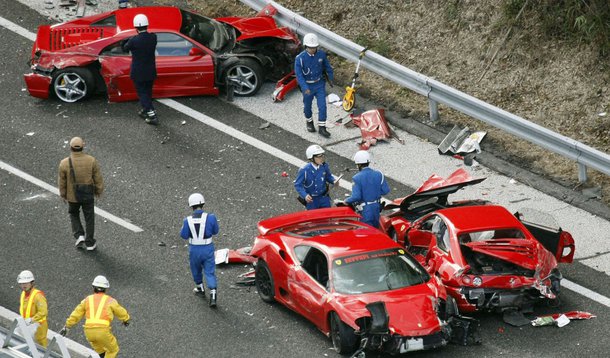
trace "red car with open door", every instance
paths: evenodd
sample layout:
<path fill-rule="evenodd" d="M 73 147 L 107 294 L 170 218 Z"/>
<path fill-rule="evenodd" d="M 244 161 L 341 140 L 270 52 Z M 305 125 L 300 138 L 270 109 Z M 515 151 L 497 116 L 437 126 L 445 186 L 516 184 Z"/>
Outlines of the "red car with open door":
<path fill-rule="evenodd" d="M 141 7 L 116 10 L 55 25 L 40 25 L 32 51 L 31 66 L 32 72 L 24 76 L 29 93 L 34 97 L 45 98 L 54 95 L 64 102 L 77 102 L 96 92 L 106 92 L 110 102 L 129 101 L 137 98 L 134 86 L 129 77 L 131 61 L 131 55 L 123 50 L 122 44 L 137 34 L 132 23 L 135 14 L 143 14 L 148 17 L 150 24 L 148 31 L 156 33 L 158 41 L 156 51 L 157 78 L 153 88 L 153 98 L 202 95 L 217 95 L 220 87 L 230 83 L 235 95 L 248 96 L 256 94 L 265 79 L 276 80 L 291 71 L 294 58 L 298 52 L 300 43 L 296 35 L 288 28 L 278 27 L 272 17 L 275 12 L 274 7 L 268 6 L 255 17 L 249 18 L 229 17 L 212 19 L 175 7 Z"/>
<path fill-rule="evenodd" d="M 559 292 L 562 276 L 558 268 L 558 263 L 572 263 L 575 247 L 572 236 L 559 228 L 549 227 L 529 222 L 522 215 L 510 213 L 506 208 L 480 200 L 468 200 L 451 203 L 446 197 L 467 185 L 477 184 L 485 179 L 474 179 L 462 168 L 446 179 L 433 175 L 412 195 L 396 200 L 385 208 L 396 210 L 381 217 L 382 228 L 419 260 L 430 272 L 434 272 L 442 281 L 448 292 L 457 302 L 460 312 L 471 312 L 479 310 L 515 310 L 529 307 L 540 299 L 555 300 Z"/>
<path fill-rule="evenodd" d="M 478 342 L 477 322 L 457 315 L 455 301 L 447 295 L 440 280 L 426 271 L 407 251 L 378 230 L 358 221 L 359 217 L 352 209 L 343 207 L 313 210 L 288 214 L 261 221 L 258 226 L 259 233 L 250 254 L 257 258 L 255 281 L 260 298 L 266 302 L 279 302 L 314 323 L 318 329 L 331 338 L 336 352 L 349 355 L 359 349 L 375 350 L 393 354 L 440 347 L 452 341 L 462 344 Z"/>

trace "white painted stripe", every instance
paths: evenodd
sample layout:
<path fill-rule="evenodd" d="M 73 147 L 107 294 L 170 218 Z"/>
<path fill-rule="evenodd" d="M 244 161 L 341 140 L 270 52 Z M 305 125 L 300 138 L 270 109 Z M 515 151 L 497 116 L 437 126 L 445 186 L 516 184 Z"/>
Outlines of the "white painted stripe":
<path fill-rule="evenodd" d="M 1 17 L 0 18 L 0 26 L 2 26 L 28 39 L 33 42 L 36 40 L 36 34 L 35 34 L 20 26 L 8 20 Z"/>
<path fill-rule="evenodd" d="M 59 196 L 59 189 L 16 168 L 0 160 L 0 168 L 6 171 L 30 182 L 58 196 Z M 127 221 L 107 212 L 105 210 L 95 207 L 95 213 L 103 217 L 108 220 L 113 222 L 125 228 L 134 232 L 142 232 L 143 229 L 137 226 L 132 224 Z"/>
<path fill-rule="evenodd" d="M 306 164 L 306 162 L 280 150 L 264 142 L 259 140 L 208 116 L 176 101 L 171 99 L 159 99 L 157 101 L 200 122 L 216 129 L 226 134 L 244 142 L 258 149 L 284 161 L 300 168 Z M 351 191 L 352 187 L 352 183 L 340 178 L 339 185 L 347 190 Z"/>
<path fill-rule="evenodd" d="M 306 162 L 282 151 L 268 144 L 224 124 L 191 108 L 170 99 L 160 99 L 159 102 L 196 120 L 204 124 L 212 127 L 224 133 L 242 141 L 278 158 L 298 167 L 302 167 Z M 610 299 L 604 296 L 568 280 L 563 278 L 562 285 L 566 288 L 608 307 L 610 307 Z M 35 40 L 35 35 L 27 30 L 1 17 L 0 18 L 0 25 L 5 27 L 33 41 Z M 352 186 L 351 183 L 341 179 L 339 183 L 341 187 L 351 191 Z M 38 181 L 44 185 L 49 185 L 31 176 L 34 180 Z M 53 190 L 57 191 L 56 188 L 49 186 Z M 5 163 L 0 161 L 0 166 Z M 96 208 L 96 213 L 101 209 Z M 11 27 L 4 25 L 8 23 Z M 141 231 L 143 229 L 137 228 Z"/>
<path fill-rule="evenodd" d="M 564 278 L 561 281 L 562 288 L 563 287 L 580 294 L 592 300 L 608 307 L 610 307 L 610 298 L 597 293 L 578 284 L 568 280 Z"/>

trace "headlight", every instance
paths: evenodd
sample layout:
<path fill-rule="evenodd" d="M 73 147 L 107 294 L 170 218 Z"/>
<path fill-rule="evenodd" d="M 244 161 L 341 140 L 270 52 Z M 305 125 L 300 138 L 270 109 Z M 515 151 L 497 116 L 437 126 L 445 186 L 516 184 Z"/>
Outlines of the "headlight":
<path fill-rule="evenodd" d="M 472 283 L 475 287 L 481 286 L 482 282 L 482 278 L 478 276 L 477 276 L 473 278 Z"/>

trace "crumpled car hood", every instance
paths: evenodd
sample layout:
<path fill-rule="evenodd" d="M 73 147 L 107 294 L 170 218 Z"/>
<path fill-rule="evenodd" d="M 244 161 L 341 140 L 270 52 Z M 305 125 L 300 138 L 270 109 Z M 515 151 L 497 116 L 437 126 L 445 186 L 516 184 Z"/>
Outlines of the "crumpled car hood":
<path fill-rule="evenodd" d="M 556 261 L 553 255 L 545 249 L 536 241 L 523 239 L 495 239 L 476 242 L 472 242 L 463 244 L 474 251 L 500 259 L 517 265 L 530 270 L 540 269 L 540 274 L 544 277 L 556 265 Z"/>
<path fill-rule="evenodd" d="M 267 37 L 273 37 L 288 40 L 294 40 L 295 36 L 286 28 L 278 28 L 274 20 L 269 17 L 262 17 L 245 18 L 235 17 L 217 18 L 216 20 L 230 25 L 237 29 L 240 33 L 236 41 L 240 41 L 252 38 Z"/>
<path fill-rule="evenodd" d="M 441 323 L 435 310 L 436 293 L 426 285 L 419 285 L 417 286 L 387 292 L 345 296 L 341 296 L 337 298 L 337 303 L 343 307 L 351 315 L 350 319 L 352 324 L 358 318 L 371 315 L 365 306 L 370 303 L 378 301 L 384 301 L 389 317 L 389 325 L 391 332 L 403 336 L 419 336 L 428 335 L 437 332 L 441 329 Z"/>

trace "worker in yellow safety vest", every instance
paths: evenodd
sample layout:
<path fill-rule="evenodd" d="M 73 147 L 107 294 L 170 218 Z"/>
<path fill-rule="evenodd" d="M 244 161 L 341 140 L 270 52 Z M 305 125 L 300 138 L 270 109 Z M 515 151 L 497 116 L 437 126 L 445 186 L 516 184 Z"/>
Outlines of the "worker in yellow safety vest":
<path fill-rule="evenodd" d="M 20 314 L 25 320 L 26 324 L 31 325 L 37 325 L 34 335 L 34 340 L 43 347 L 47 346 L 47 339 L 48 325 L 47 318 L 48 314 L 47 301 L 43 292 L 34 287 L 34 276 L 32 272 L 28 270 L 23 270 L 18 276 L 17 281 L 22 291 L 20 301 Z"/>
<path fill-rule="evenodd" d="M 109 282 L 106 277 L 99 275 L 92 282 L 94 293 L 83 300 L 74 310 L 59 333 L 65 337 L 69 329 L 75 325 L 85 316 L 84 332 L 87 339 L 95 351 L 103 358 L 115 358 L 120 350 L 116 339 L 111 330 L 111 323 L 115 315 L 127 327 L 130 323 L 130 316 L 125 308 L 120 305 L 115 299 L 105 293 L 106 289 L 110 287 Z"/>

